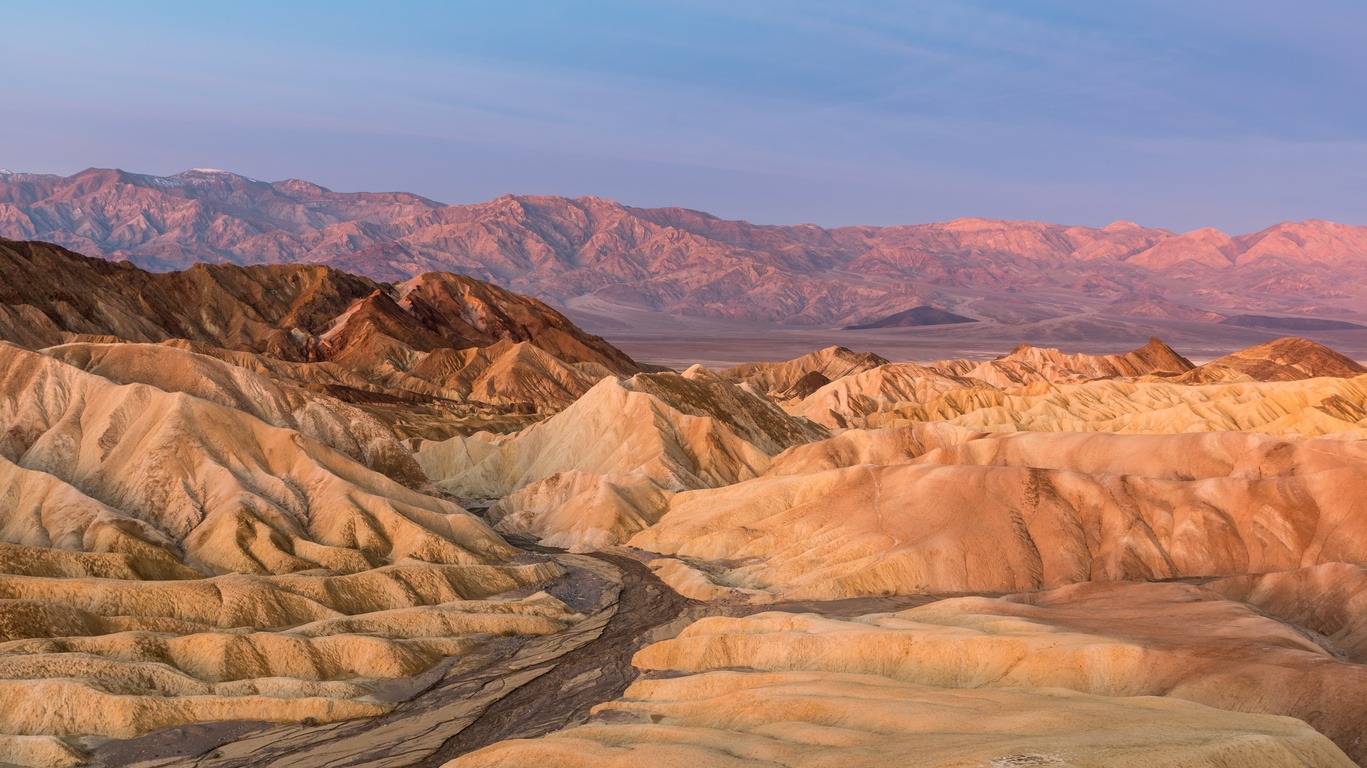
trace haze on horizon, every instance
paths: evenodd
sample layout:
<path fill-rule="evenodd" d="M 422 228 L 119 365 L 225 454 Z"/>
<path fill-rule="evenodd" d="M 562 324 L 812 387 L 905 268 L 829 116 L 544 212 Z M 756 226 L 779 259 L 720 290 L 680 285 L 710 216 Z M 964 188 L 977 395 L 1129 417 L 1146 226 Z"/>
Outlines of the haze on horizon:
<path fill-rule="evenodd" d="M 1367 183 L 1367 48 L 1367 5 L 1331 0 L 1303 2 L 1295 13 L 1274 2 L 1012 3 L 728 3 L 700 1 L 655 3 L 412 3 L 396 9 L 361 3 L 241 3 L 219 7 L 169 3 L 52 3 L 9 8 L 1 83 L 0 168 L 69 174 L 91 165 L 167 175 L 191 167 L 219 167 L 262 179 L 303 178 L 340 190 L 404 190 L 449 203 L 473 203 L 507 193 L 603 196 L 640 206 L 678 205 L 763 223 L 896 224 L 974 216 L 1102 225 L 1119 218 L 1180 231 L 1210 225 L 1232 233 L 1255 231 L 1277 221 L 1312 218 L 1367 224 L 1360 202 Z"/>

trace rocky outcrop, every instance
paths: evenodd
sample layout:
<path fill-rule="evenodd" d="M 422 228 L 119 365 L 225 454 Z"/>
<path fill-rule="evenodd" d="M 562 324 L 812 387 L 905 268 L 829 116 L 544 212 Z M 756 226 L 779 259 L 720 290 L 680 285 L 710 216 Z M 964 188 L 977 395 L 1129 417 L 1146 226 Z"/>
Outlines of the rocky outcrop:
<path fill-rule="evenodd" d="M 423 274 L 403 284 L 387 285 L 320 266 L 290 265 L 247 267 L 201 264 L 182 272 L 154 274 L 127 265 L 86 258 L 47 244 L 0 241 L 0 265 L 8 277 L 0 296 L 5 321 L 0 323 L 0 338 L 28 346 L 47 346 L 69 340 L 72 334 L 145 342 L 184 339 L 230 350 L 260 353 L 287 360 L 343 360 L 358 368 L 394 362 L 439 348 L 463 349 L 488 346 L 498 341 L 529 342 L 569 363 L 596 363 L 621 374 L 637 370 L 629 358 L 599 338 L 584 333 L 563 316 L 540 302 L 458 275 Z"/>
<path fill-rule="evenodd" d="M 891 364 L 834 380 L 799 401 L 784 404 L 790 412 L 829 427 L 877 429 L 940 420 L 979 431 L 1062 431 L 1161 432 L 1252 430 L 1291 438 L 1334 435 L 1347 437 L 1367 433 L 1367 412 L 1360 405 L 1367 380 L 1353 372 L 1358 364 L 1331 350 L 1315 345 L 1271 343 L 1228 356 L 1228 364 L 1216 361 L 1175 376 L 1173 369 L 1187 362 L 1156 340 L 1135 352 L 1109 356 L 1070 355 L 1027 347 L 990 362 L 954 360 L 925 365 Z M 1212 386 L 1193 386 L 1213 379 Z"/>
<path fill-rule="evenodd" d="M 38 352 L 0 343 L 0 485 L 6 502 L 0 516 L 0 729 L 2 759 L 28 765 L 76 764 L 89 737 L 130 737 L 169 726 L 225 719 L 325 722 L 387 713 L 393 704 L 376 698 L 376 678 L 411 677 L 446 659 L 481 649 L 494 636 L 553 634 L 583 618 L 565 604 L 534 588 L 563 576 L 563 568 L 543 558 L 524 558 L 489 527 L 457 505 L 397 482 L 418 467 L 386 427 L 330 398 L 217 359 L 165 345 L 81 343 Z"/>
<path fill-rule="evenodd" d="M 1351 378 L 1367 374 L 1367 368 L 1348 357 L 1320 344 L 1301 338 L 1287 337 L 1251 347 L 1214 360 L 1184 374 L 1180 381 L 1195 384 L 1222 382 L 1255 381 L 1261 382 L 1280 381 L 1293 381 L 1320 377 Z"/>
<path fill-rule="evenodd" d="M 663 500 L 677 491 L 726 485 L 761 474 L 774 454 L 826 434 L 821 428 L 790 416 L 761 396 L 735 385 L 699 365 L 683 373 L 640 374 L 625 380 L 605 379 L 562 412 L 513 436 L 497 437 L 479 434 L 421 446 L 416 458 L 438 487 L 462 499 L 501 499 L 491 512 L 504 530 L 550 537 L 560 545 L 580 548 L 617 543 L 657 518 Z"/>
<path fill-rule="evenodd" d="M 598 337 L 586 333 L 544 303 L 458 275 L 425 274 L 398 285 L 383 284 L 320 266 L 286 265 L 251 267 L 201 264 L 183 272 L 154 274 L 126 265 L 88 258 L 45 244 L 0 241 L 0 265 L 9 277 L 0 290 L 0 339 L 35 349 L 67 344 L 158 343 L 191 351 L 291 386 L 313 390 L 314 395 L 346 401 L 406 435 L 442 433 L 440 423 L 464 420 L 499 428 L 499 417 L 517 427 L 526 423 L 518 414 L 546 414 L 565 406 L 603 376 L 630 375 L 640 370 L 630 358 Z M 161 376 L 181 378 L 181 391 L 207 363 L 203 359 L 182 371 L 167 370 Z M 143 349 L 138 355 L 173 355 L 173 351 Z M 129 351 L 97 356 L 122 359 L 134 354 Z M 219 370 L 215 378 L 238 376 Z M 80 355 L 70 347 L 63 355 Z"/>
<path fill-rule="evenodd" d="M 632 537 L 631 546 L 715 565 L 724 586 L 758 589 L 791 599 L 835 599 L 874 595 L 1035 589 L 1096 580 L 1157 579 L 1259 573 L 1329 562 L 1367 562 L 1367 523 L 1354 512 L 1357 489 L 1367 477 L 1367 455 L 1358 443 L 1335 441 L 1288 443 L 1263 436 L 1236 433 L 1138 436 L 1027 433 L 960 441 L 893 465 L 864 465 L 763 477 L 715 489 L 676 494 L 659 522 Z"/>
<path fill-rule="evenodd" d="M 1337 660 L 1300 634 L 1243 606 L 1187 585 L 1116 584 L 1087 586 L 1000 599 L 963 598 L 903 611 L 841 619 L 773 612 L 741 619 L 707 618 L 636 654 L 634 663 L 648 673 L 619 699 L 599 707 L 589 723 L 538 739 L 500 743 L 450 763 L 450 768 L 548 763 L 571 766 L 682 762 L 736 766 L 881 765 L 906 762 L 927 766 L 991 765 L 1152 766 L 1350 766 L 1363 755 L 1358 732 L 1362 706 L 1351 694 L 1363 685 L 1361 667 Z M 1167 620 L 1134 622 L 1134 614 Z M 972 723 L 972 738 L 964 738 L 965 722 Z"/>
<path fill-rule="evenodd" d="M 768 363 L 749 363 L 720 371 L 720 375 L 732 381 L 748 383 L 760 391 L 781 399 L 790 399 L 784 395 L 798 396 L 794 390 L 799 388 L 814 391 L 830 381 L 888 364 L 888 360 L 870 353 L 855 352 L 844 347 L 832 346 L 786 362 Z"/>

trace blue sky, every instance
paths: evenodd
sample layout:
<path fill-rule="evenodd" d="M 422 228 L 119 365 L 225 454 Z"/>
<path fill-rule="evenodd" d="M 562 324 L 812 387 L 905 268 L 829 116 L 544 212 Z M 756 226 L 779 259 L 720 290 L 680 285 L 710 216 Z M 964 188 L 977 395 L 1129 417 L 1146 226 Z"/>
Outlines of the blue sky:
<path fill-rule="evenodd" d="M 94 165 L 163 174 L 194 167 L 219 167 L 263 179 L 304 178 L 340 190 L 406 190 L 451 203 L 470 203 L 505 194 L 599 195 L 642 206 L 681 205 L 762 223 L 893 224 L 981 216 L 1099 225 L 1121 218 L 1180 231 L 1206 225 L 1243 233 L 1283 220 L 1315 217 L 1367 224 L 1367 4 L 1359 2 L 1238 0 L 1025 2 L 710 2 L 248 2 L 31 3 L 7 7 L 0 58 L 0 168 L 69 173 Z"/>

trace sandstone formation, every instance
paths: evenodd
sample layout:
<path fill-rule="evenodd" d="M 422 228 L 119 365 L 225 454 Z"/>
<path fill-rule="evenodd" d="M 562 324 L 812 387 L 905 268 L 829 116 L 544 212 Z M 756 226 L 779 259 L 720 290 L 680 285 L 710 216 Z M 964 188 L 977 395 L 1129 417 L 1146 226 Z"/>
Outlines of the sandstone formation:
<path fill-rule="evenodd" d="M 771 228 L 591 199 L 511 198 L 458 209 L 407 196 L 339 195 L 298 182 L 266 184 L 212 171 L 161 179 L 92 171 L 77 180 L 0 176 L 0 221 L 164 268 L 212 240 L 213 261 L 297 259 L 385 267 L 388 284 L 323 266 L 211 264 L 162 275 L 36 243 L 0 243 L 0 611 L 0 763 L 75 766 L 103 741 L 218 720 L 298 723 L 268 750 L 276 758 L 301 734 L 349 733 L 343 751 L 365 734 L 340 720 L 378 716 L 375 734 L 418 733 L 443 757 L 506 737 L 580 727 L 472 752 L 458 765 L 1007 765 L 1344 766 L 1367 759 L 1361 735 L 1367 652 L 1367 527 L 1360 504 L 1367 460 L 1367 368 L 1306 339 L 1279 339 L 1197 366 L 1156 338 L 1125 354 L 1080 354 L 1022 344 L 1001 358 L 910 364 L 834 346 L 785 362 L 652 373 L 546 305 L 465 276 L 425 271 L 436 263 L 518 284 L 542 280 L 543 294 L 737 319 L 850 324 L 902 317 L 942 288 L 981 325 L 1054 311 L 1008 294 L 1058 280 L 1118 313 L 1196 316 L 1225 299 L 1200 292 L 1282 275 L 1255 294 L 1270 312 L 1300 312 L 1270 296 L 1286 284 L 1303 311 L 1357 300 L 1332 293 L 1315 266 L 1288 268 L 1324 257 L 1351 274 L 1355 229 L 1319 223 L 1242 239 L 1207 231 L 1180 237 L 1123 223 L 1100 230 L 968 220 L 911 228 Z M 437 677 L 469 711 L 439 728 L 406 718 Z M 1185 286 L 1181 302 L 1132 288 L 1151 273 Z M 534 554 L 526 539 L 582 554 Z M 251 738 L 238 739 L 232 754 L 251 765 Z M 522 721 L 547 696 L 566 699 Z"/>
<path fill-rule="evenodd" d="M 580 727 L 535 740 L 502 742 L 447 764 L 449 768 L 504 768 L 540 764 L 579 768 L 650 765 L 746 768 L 753 766 L 885 766 L 910 758 L 925 768 L 957 768 L 961 766 L 1075 766 L 1079 768 L 1231 768 L 1253 764 L 1273 768 L 1347 768 L 1353 765 L 1333 744 L 1305 724 L 1293 719 L 1237 714 L 1170 699 L 1114 699 L 1067 692 L 957 691 L 885 680 L 875 675 L 718 672 L 684 678 L 637 683 L 627 693 L 633 699 L 600 709 L 607 723 Z M 974 723 L 971 739 L 962 734 L 963 723 Z"/>
<path fill-rule="evenodd" d="M 719 585 L 761 590 L 792 599 L 832 599 L 870 595 L 1031 589 L 1097 580 L 1158 579 L 1268 572 L 1327 562 L 1367 562 L 1367 523 L 1357 512 L 1357 492 L 1367 475 L 1361 444 L 1337 441 L 1284 442 L 1263 436 L 1229 433 L 1149 436 L 1020 434 L 972 440 L 932 450 L 901 464 L 857 466 L 757 478 L 726 487 L 677 494 L 658 523 L 632 537 L 631 546 L 710 564 L 722 570 Z"/>
<path fill-rule="evenodd" d="M 524 555 L 459 505 L 435 494 L 403 437 L 416 433 L 449 434 L 470 418 L 536 419 L 563 407 L 604 378 L 637 370 L 629 358 L 538 302 L 466 278 L 431 274 L 391 287 L 319 267 L 206 267 L 159 275 L 38 244 L 4 242 L 0 251 L 10 276 L 0 294 L 0 391 L 0 682 L 0 761 L 30 766 L 77 765 L 91 743 L 181 725 L 221 720 L 323 723 L 389 712 L 394 705 L 383 679 L 409 677 L 484 647 L 495 637 L 557 634 L 584 617 L 540 588 L 564 577 L 565 569 L 544 557 Z"/>
<path fill-rule="evenodd" d="M 420 493 L 381 473 L 410 476 L 417 465 L 385 427 L 334 402 L 242 368 L 173 347 L 144 344 L 65 345 L 43 354 L 0 343 L 0 476 L 7 500 L 0 524 L 0 743 L 2 759 L 24 765 L 71 765 L 81 760 L 83 738 L 133 736 L 173 725 L 219 720 L 328 721 L 386 713 L 392 704 L 374 698 L 374 679 L 414 676 L 446 658 L 478 650 L 493 636 L 554 634 L 582 617 L 544 592 L 521 597 L 506 594 L 556 580 L 564 571 L 549 561 L 510 563 L 518 552 L 457 504 Z"/>
<path fill-rule="evenodd" d="M 916 609 L 845 620 L 772 612 L 742 619 L 707 618 L 638 653 L 634 663 L 647 673 L 620 700 L 601 705 L 590 723 L 535 740 L 503 742 L 449 764 L 453 768 L 546 763 L 560 765 L 887 765 L 1233 766 L 1238 765 L 1351 766 L 1341 747 L 1363 753 L 1357 731 L 1361 703 L 1335 706 L 1363 686 L 1361 667 L 1340 661 L 1297 633 L 1244 607 L 1187 585 L 1110 584 L 998 599 L 970 598 L 943 601 Z M 1293 716 L 1308 718 L 1340 747 Z M 1163 620 L 1134 622 L 1135 615 Z"/>
<path fill-rule="evenodd" d="M 831 381 L 800 400 L 784 402 L 788 412 L 832 428 L 883 428 L 933 420 L 985 431 L 1091 431 L 1172 433 L 1185 431 L 1252 430 L 1293 437 L 1357 434 L 1364 427 L 1363 382 L 1356 363 L 1319 345 L 1299 339 L 1286 339 L 1235 353 L 1197 368 L 1156 339 L 1129 354 L 1105 356 L 1073 355 L 1026 346 L 993 361 L 950 360 L 924 365 L 897 363 L 882 365 Z"/>
<path fill-rule="evenodd" d="M 1358 663 L 1367 663 L 1367 571 L 1362 566 L 1345 563 L 1327 563 L 1288 571 L 1227 577 L 1212 582 L 1206 586 L 1211 591 L 1254 606 L 1265 613 L 1314 633 L 1319 642 L 1343 657 Z"/>
<path fill-rule="evenodd" d="M 945 422 L 923 422 L 912 425 L 878 430 L 852 429 L 842 431 L 829 438 L 793 447 L 776 457 L 764 474 L 771 476 L 808 474 L 831 469 L 861 465 L 887 465 L 904 463 L 937 449 L 991 436 L 987 433 L 955 426 Z"/>
<path fill-rule="evenodd" d="M 201 399 L 140 384 L 118 385 L 40 354 L 0 344 L 0 422 L 7 426 L 0 438 L 0 455 L 14 500 L 4 524 L 5 538 L 13 543 L 104 551 L 165 550 L 211 572 L 285 573 L 319 566 L 352 572 L 409 556 L 449 564 L 510 557 L 513 552 L 480 522 L 455 505 L 409 489 L 292 430 L 274 427 L 244 412 Z"/>
<path fill-rule="evenodd" d="M 829 347 L 786 362 L 772 363 L 752 363 L 734 367 L 720 372 L 723 377 L 736 382 L 749 383 L 760 391 L 781 400 L 803 381 L 816 374 L 825 379 L 825 383 L 887 364 L 891 361 L 869 353 L 860 353 L 841 347 Z"/>
<path fill-rule="evenodd" d="M 184 272 L 153 274 L 122 264 L 90 259 L 45 244 L 0 242 L 0 262 L 9 277 L 0 295 L 0 338 L 34 349 L 68 344 L 155 343 L 178 347 L 333 400 L 345 400 L 405 436 L 448 436 L 452 431 L 520 427 L 533 415 L 561 409 L 605 376 L 635 374 L 639 369 L 632 360 L 600 338 L 586 334 L 549 306 L 464 276 L 429 273 L 392 286 L 318 266 L 287 265 L 245 268 L 229 265 L 199 265 Z M 147 367 L 152 355 L 171 356 L 172 351 L 91 352 L 117 366 Z M 184 392 L 209 363 L 200 359 L 184 370 L 162 374 L 181 379 L 176 388 Z M 225 370 L 215 372 L 214 379 L 247 376 Z M 75 360 L 85 353 L 71 349 L 61 353 Z"/>
<path fill-rule="evenodd" d="M 1052 381 L 1073 377 L 1092 379 L 1148 376 L 1173 376 L 1193 369 L 1192 363 L 1155 337 L 1150 339 L 1146 345 L 1125 353 L 1108 355 L 1067 354 L 1054 349 L 1042 349 L 1023 344 L 997 361 L 1002 362 L 1022 363 L 1034 369 L 1041 379 Z M 1026 378 L 1018 383 L 1030 383 Z"/>
<path fill-rule="evenodd" d="M 1135 378 L 1146 376 L 1171 376 L 1190 370 L 1193 365 L 1155 337 L 1146 345 L 1130 352 L 1114 355 L 1068 354 L 1056 349 L 1045 349 L 1022 344 L 1007 354 L 990 361 L 948 360 L 931 363 L 925 366 L 936 372 L 983 382 L 993 386 L 1006 388 L 1039 382 L 1072 383 L 1102 379 Z"/>
<path fill-rule="evenodd" d="M 502 531 L 533 534 L 548 542 L 577 549 L 610 546 L 655 521 L 669 495 L 684 489 L 718 487 L 754 477 L 764 471 L 772 455 L 825 434 L 820 428 L 791 417 L 763 397 L 731 383 L 699 365 L 683 373 L 640 374 L 625 380 L 605 379 L 564 411 L 519 433 L 502 437 L 478 434 L 421 446 L 416 458 L 440 489 L 466 500 L 501 500 L 490 510 Z"/>
<path fill-rule="evenodd" d="M 1147 377 L 1174 377 L 1194 369 L 1193 364 L 1154 337 L 1144 346 L 1123 354 L 1097 356 L 1021 345 L 1008 354 L 991 361 L 948 360 L 922 365 L 906 363 L 879 364 L 848 373 L 802 396 L 802 403 L 791 404 L 790 411 L 832 427 L 862 426 L 869 415 L 897 408 L 900 404 L 923 402 L 955 390 L 1006 390 L 1044 383 L 1056 384 Z M 786 365 L 799 368 L 801 358 Z"/>
<path fill-rule="evenodd" d="M 1188 383 L 1203 383 L 1225 381 L 1292 381 L 1320 377 L 1352 378 L 1367 373 L 1367 369 L 1353 360 L 1322 345 L 1302 339 L 1289 337 L 1272 341 L 1227 355 L 1186 373 L 1181 380 Z"/>
<path fill-rule="evenodd" d="M 601 339 L 585 334 L 560 314 L 539 302 L 460 275 L 429 273 L 392 286 L 318 266 L 288 265 L 243 268 L 230 265 L 198 265 L 183 272 L 154 274 L 123 264 L 91 259 L 41 243 L 0 241 L 0 262 L 9 278 L 0 297 L 8 319 L 0 328 L 3 338 L 32 347 L 64 342 L 64 334 L 111 336 L 130 341 L 185 339 L 227 349 L 261 353 L 287 360 L 348 360 L 356 367 L 403 362 L 402 358 L 442 348 L 460 349 L 490 345 L 501 339 L 531 342 L 568 362 L 595 362 L 620 373 L 636 370 L 630 360 Z"/>
<path fill-rule="evenodd" d="M 873 420 L 903 404 L 933 401 L 943 394 L 978 389 L 990 392 L 999 392 L 996 388 L 983 381 L 940 372 L 930 367 L 911 363 L 890 363 L 837 379 L 815 390 L 798 402 L 785 404 L 786 410 L 799 417 L 833 428 L 874 426 Z"/>
<path fill-rule="evenodd" d="M 233 363 L 168 344 L 115 343 L 111 344 L 72 343 L 43 350 L 47 356 L 119 384 L 145 384 L 169 393 L 182 393 L 246 413 L 274 426 L 292 430 L 341 452 L 375 470 L 410 485 L 420 484 L 426 479 L 390 427 L 363 410 L 288 381 L 287 373 L 260 373 L 245 365 Z"/>

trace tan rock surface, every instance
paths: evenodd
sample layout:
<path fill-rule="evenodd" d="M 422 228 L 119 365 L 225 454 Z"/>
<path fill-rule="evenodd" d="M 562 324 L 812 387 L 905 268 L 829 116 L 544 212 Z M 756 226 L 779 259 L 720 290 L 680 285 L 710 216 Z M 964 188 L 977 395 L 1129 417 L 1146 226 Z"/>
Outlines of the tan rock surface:
<path fill-rule="evenodd" d="M 905 426 L 885 429 L 851 429 L 842 431 L 829 438 L 793 447 L 776 457 L 766 470 L 765 475 L 797 475 L 865 464 L 882 465 L 905 463 L 936 449 L 986 437 L 990 434 L 953 425 L 946 422 L 922 422 Z"/>
<path fill-rule="evenodd" d="M 658 524 L 635 535 L 629 543 L 643 550 L 725 564 L 729 585 L 763 590 L 795 599 L 831 599 L 866 595 L 1030 589 L 1092 580 L 1153 579 L 1265 572 L 1334 561 L 1367 562 L 1367 522 L 1357 513 L 1360 487 L 1367 477 L 1361 444 L 1328 441 L 1286 443 L 1253 435 L 1171 435 L 1142 437 L 1052 434 L 1024 434 L 975 440 L 929 452 L 910 463 L 886 466 L 862 465 L 798 475 L 767 476 L 722 488 L 679 493 Z"/>
<path fill-rule="evenodd" d="M 0 762 L 23 766 L 40 766 L 44 768 L 72 768 L 84 762 L 84 756 L 80 751 L 58 738 L 50 736 L 32 736 L 0 735 Z"/>
<path fill-rule="evenodd" d="M 408 450 L 401 445 L 393 430 L 375 417 L 351 405 L 218 358 L 168 345 L 122 343 L 97 345 L 75 343 L 44 349 L 46 355 L 119 384 L 143 383 L 167 392 L 180 392 L 250 414 L 274 426 L 294 430 L 356 460 L 381 473 L 413 486 L 426 481 Z"/>
<path fill-rule="evenodd" d="M 0 728 L 2 758 L 28 765 L 65 764 L 80 759 L 82 738 L 129 737 L 168 726 L 227 719 L 327 722 L 388 712 L 392 705 L 373 697 L 375 679 L 415 676 L 447 658 L 474 652 L 495 636 L 555 634 L 583 617 L 545 593 L 517 597 L 565 572 L 544 558 L 512 564 L 519 552 L 458 505 L 407 487 L 374 469 L 402 477 L 413 458 L 387 427 L 339 402 L 257 371 L 170 345 L 79 343 L 39 353 L 0 343 L 0 484 L 5 502 L 0 519 Z"/>
<path fill-rule="evenodd" d="M 821 387 L 800 401 L 785 407 L 792 414 L 831 428 L 875 426 L 875 420 L 889 420 L 887 412 L 894 411 L 899 405 L 932 402 L 945 393 L 976 392 L 980 390 L 991 396 L 1001 392 L 997 388 L 979 380 L 941 373 L 928 367 L 911 363 L 892 363 L 838 379 Z"/>
<path fill-rule="evenodd" d="M 887 364 L 891 362 L 874 354 L 855 352 L 844 347 L 832 346 L 786 362 L 770 363 L 752 363 L 734 367 L 720 372 L 723 377 L 733 381 L 750 383 L 758 390 L 781 399 L 804 379 L 814 373 L 829 381 Z"/>
<path fill-rule="evenodd" d="M 528 342 L 513 343 L 503 340 L 487 347 L 462 350 L 437 349 L 419 360 L 409 372 L 414 377 L 430 381 L 467 399 L 494 404 L 533 404 L 546 411 L 559 411 L 588 391 L 600 378 L 563 362 Z"/>
<path fill-rule="evenodd" d="M 144 385 L 118 385 L 40 354 L 0 345 L 5 364 L 0 374 L 0 388 L 9 396 L 0 406 L 0 420 L 8 429 L 0 438 L 0 451 L 12 475 L 28 478 L 20 487 L 35 489 L 26 507 L 12 508 L 3 525 L 12 543 L 91 549 L 80 542 L 105 534 L 120 538 L 133 534 L 147 544 L 184 549 L 187 561 L 212 571 L 285 572 L 320 566 L 349 571 L 409 556 L 436 562 L 471 563 L 510 557 L 513 551 L 484 525 L 457 506 L 411 490 L 294 431 L 273 427 L 243 412 L 180 393 L 170 393 Z"/>
<path fill-rule="evenodd" d="M 931 364 L 932 369 L 949 374 L 979 379 L 995 386 L 1022 386 L 1038 381 L 1061 382 L 1119 378 L 1133 378 L 1152 375 L 1173 376 L 1192 370 L 1193 364 L 1157 338 L 1151 338 L 1145 346 L 1124 353 L 1107 355 L 1071 354 L 1052 349 L 1023 344 L 997 359 L 981 363 L 964 360 L 952 360 Z"/>
<path fill-rule="evenodd" d="M 633 534 L 657 522 L 673 493 L 645 474 L 602 475 L 572 471 L 557 473 L 522 487 L 501 499 L 489 509 L 488 516 L 503 533 L 531 535 L 547 546 L 566 548 L 575 552 L 609 548 L 625 541 Z"/>
<path fill-rule="evenodd" d="M 668 496 L 680 490 L 725 485 L 759 475 L 775 453 L 823 435 L 825 430 L 789 416 L 768 400 L 697 365 L 682 374 L 641 374 L 625 380 L 605 379 L 562 412 L 515 435 L 500 438 L 478 435 L 422 445 L 416 458 L 440 489 L 464 499 L 501 499 L 493 511 L 501 530 L 535 535 L 562 546 L 578 548 L 610 546 L 656 520 Z"/>
<path fill-rule="evenodd" d="M 1366 427 L 1360 387 L 1361 366 L 1336 352 L 1302 339 L 1284 339 L 1244 350 L 1197 368 L 1157 339 L 1144 347 L 1122 355 L 1071 355 L 1025 346 L 993 361 L 948 360 L 925 365 L 889 364 L 833 380 L 798 401 L 784 404 L 791 413 L 833 428 L 882 428 L 920 421 L 944 421 L 985 431 L 1041 430 L 1045 431 L 1182 432 L 1238 429 L 1264 431 L 1286 436 L 1314 436 L 1356 432 Z"/>
<path fill-rule="evenodd" d="M 1207 589 L 1230 599 L 1245 602 L 1270 615 L 1315 633 L 1321 642 L 1346 658 L 1359 663 L 1367 663 L 1367 568 L 1347 563 L 1328 563 L 1289 571 L 1228 577 L 1206 584 Z"/>
<path fill-rule="evenodd" d="M 451 768 L 511 768 L 537 764 L 579 768 L 621 768 L 644 765 L 703 768 L 885 766 L 910 759 L 927 768 L 958 768 L 970 766 L 1073 766 L 1077 768 L 1231 768 L 1254 765 L 1276 768 L 1347 768 L 1354 764 L 1332 744 L 1299 720 L 1232 713 L 1170 699 L 1113 699 L 1069 692 L 955 691 L 890 681 L 872 675 L 716 673 L 635 685 L 628 693 L 634 700 L 604 706 L 599 713 L 627 723 L 583 726 L 536 740 L 502 742 L 447 764 Z M 962 733 L 966 723 L 972 723 L 972 734 Z"/>
<path fill-rule="evenodd" d="M 860 385 L 859 376 L 838 380 L 790 408 L 793 413 L 832 427 L 886 428 L 924 421 L 942 421 L 980 431 L 1004 431 L 1156 433 L 1238 430 L 1264 432 L 1288 438 L 1326 436 L 1367 437 L 1367 411 L 1360 405 L 1367 396 L 1367 376 L 1350 379 L 1325 378 L 1283 382 L 1241 382 L 1192 386 L 1164 381 L 1101 380 L 1079 384 L 1054 385 L 1040 382 L 1022 388 L 1002 390 L 984 385 L 964 387 L 913 375 L 890 386 L 878 384 L 875 395 L 857 395 L 849 391 Z"/>
<path fill-rule="evenodd" d="M 0 266 L 9 278 L 0 293 L 0 338 L 33 349 L 68 343 L 105 345 L 119 342 L 168 343 L 289 384 L 314 389 L 314 400 L 340 397 L 394 425 L 421 421 L 385 408 L 399 402 L 418 415 L 515 417 L 518 413 L 557 410 L 603 375 L 630 375 L 640 370 L 630 358 L 600 338 L 583 332 L 564 316 L 543 303 L 464 276 L 425 273 L 400 284 L 385 284 L 316 265 L 233 266 L 200 264 L 186 271 L 154 274 L 123 264 L 89 259 L 49 244 L 0 241 Z M 63 353 L 76 365 L 103 365 L 110 376 L 147 375 L 145 364 L 155 352 L 83 352 L 73 349 Z M 202 361 L 158 374 L 176 392 L 194 387 L 191 372 L 206 367 Z M 212 378 L 218 387 L 241 385 L 241 375 L 219 371 Z"/>
<path fill-rule="evenodd" d="M 1352 378 L 1367 373 L 1367 369 L 1355 361 L 1325 346 L 1301 338 L 1282 338 L 1239 351 L 1212 361 L 1184 374 L 1180 380 L 1192 383 L 1204 383 L 1220 381 L 1289 381 L 1320 377 Z"/>
<path fill-rule="evenodd" d="M 1201 588 L 1180 584 L 1111 583 L 1081 585 L 996 599 L 976 597 L 952 599 L 897 613 L 865 616 L 849 622 L 810 615 L 769 613 L 747 619 L 706 619 L 688 628 L 677 638 L 642 650 L 635 662 L 644 669 L 696 673 L 733 668 L 772 672 L 876 673 L 899 680 L 945 688 L 1070 689 L 1101 696 L 1171 696 L 1226 710 L 1290 716 L 1307 721 L 1357 760 L 1367 757 L 1367 747 L 1360 740 L 1365 704 L 1356 694 L 1367 682 L 1367 667 L 1342 661 L 1295 629 Z"/>
<path fill-rule="evenodd" d="M 620 700 L 600 706 L 592 722 L 536 740 L 505 742 L 457 760 L 451 766 L 575 765 L 878 765 L 910 763 L 929 766 L 1008 765 L 1132 766 L 1353 765 L 1351 759 L 1295 716 L 1308 718 L 1342 745 L 1363 752 L 1357 737 L 1363 668 L 1336 659 L 1300 634 L 1247 608 L 1185 584 L 1107 584 L 999 599 L 961 598 L 894 613 L 839 620 L 807 614 L 767 613 L 742 619 L 706 618 L 636 654 L 636 666 L 659 675 L 638 680 Z"/>
<path fill-rule="evenodd" d="M 368 679 L 412 676 L 448 657 L 472 652 L 494 635 L 543 635 L 557 632 L 582 618 L 561 602 L 542 593 L 515 600 L 489 598 L 503 592 L 556 577 L 561 570 L 551 563 L 516 566 L 443 566 L 412 562 L 346 576 L 324 572 L 274 577 L 231 575 L 191 581 L 151 582 L 89 578 L 0 577 L 0 682 L 6 703 L 0 710 L 0 732 L 11 734 L 93 735 L 127 737 L 170 725 L 222 719 L 331 720 L 378 714 L 389 706 L 369 699 Z"/>

